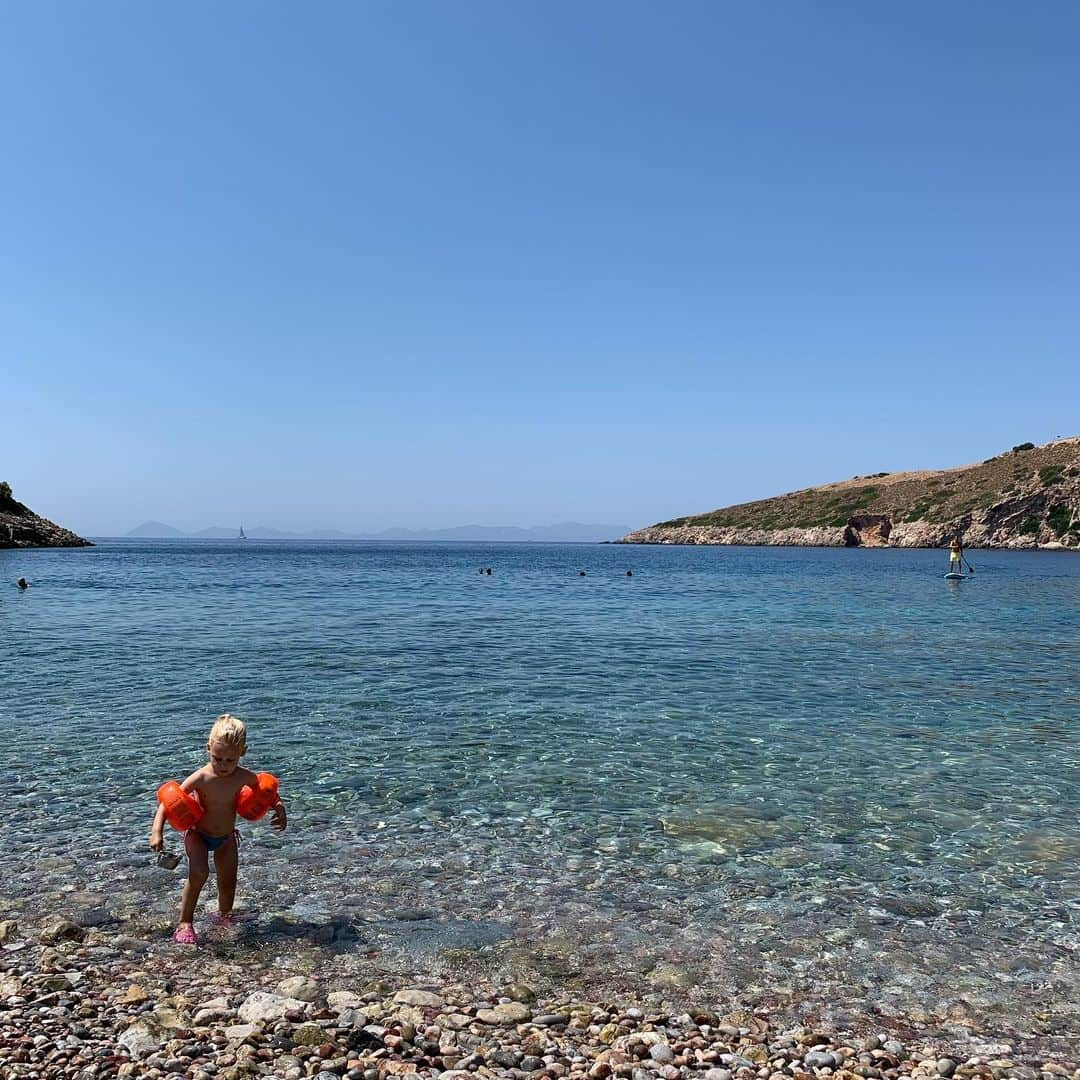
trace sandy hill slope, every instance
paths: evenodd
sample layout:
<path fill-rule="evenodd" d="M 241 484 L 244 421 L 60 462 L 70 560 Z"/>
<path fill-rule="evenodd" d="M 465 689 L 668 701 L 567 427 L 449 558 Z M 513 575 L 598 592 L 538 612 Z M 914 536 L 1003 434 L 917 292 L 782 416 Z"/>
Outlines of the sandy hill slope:
<path fill-rule="evenodd" d="M 959 531 L 966 546 L 997 548 L 1080 548 L 1080 436 L 1036 446 L 1027 442 L 980 463 L 943 470 L 872 474 L 665 522 L 627 534 L 620 543 L 646 543 L 936 547 L 947 543 Z"/>
<path fill-rule="evenodd" d="M 0 548 L 46 547 L 65 546 L 93 546 L 91 542 L 35 514 L 26 506 L 14 498 L 10 486 L 5 482 L 0 482 Z"/>

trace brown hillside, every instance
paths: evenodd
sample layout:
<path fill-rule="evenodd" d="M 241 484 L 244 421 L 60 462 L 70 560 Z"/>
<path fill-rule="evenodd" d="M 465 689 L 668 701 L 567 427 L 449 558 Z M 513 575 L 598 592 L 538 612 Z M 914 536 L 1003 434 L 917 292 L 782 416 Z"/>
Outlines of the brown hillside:
<path fill-rule="evenodd" d="M 1080 547 L 1080 436 L 1041 445 L 1023 444 L 983 462 L 949 469 L 873 474 L 664 522 L 629 535 L 625 542 L 813 544 L 859 546 L 938 546 L 958 530 L 970 546 L 1009 547 L 1053 546 Z"/>

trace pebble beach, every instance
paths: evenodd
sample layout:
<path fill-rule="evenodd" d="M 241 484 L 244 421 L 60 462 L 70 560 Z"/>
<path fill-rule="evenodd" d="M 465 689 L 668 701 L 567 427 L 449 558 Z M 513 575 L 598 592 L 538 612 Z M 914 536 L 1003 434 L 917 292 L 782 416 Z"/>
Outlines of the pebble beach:
<path fill-rule="evenodd" d="M 1021 1041 L 927 1040 L 906 1024 L 867 1015 L 856 1031 L 838 1029 L 760 1000 L 739 1005 L 669 994 L 627 999 L 543 991 L 525 982 L 490 982 L 481 971 L 468 978 L 416 981 L 349 974 L 327 941 L 280 953 L 230 927 L 197 949 L 93 927 L 56 915 L 32 924 L 0 923 L 0 1074 L 7 1078 L 188 1077 L 201 1080 L 263 1076 L 341 1080 L 505 1078 L 509 1080 L 609 1080 L 774 1080 L 1013 1077 L 1019 1080 L 1080 1079 L 1080 1069 L 1071 1055 L 1035 1053 Z"/>

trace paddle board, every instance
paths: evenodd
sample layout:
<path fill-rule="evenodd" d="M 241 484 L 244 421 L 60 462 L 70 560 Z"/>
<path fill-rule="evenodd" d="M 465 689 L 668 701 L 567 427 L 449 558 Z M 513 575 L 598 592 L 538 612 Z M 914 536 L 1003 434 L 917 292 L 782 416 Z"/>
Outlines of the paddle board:
<path fill-rule="evenodd" d="M 960 573 L 948 573 L 944 575 L 945 580 L 951 580 L 955 581 L 960 580 L 964 580 L 964 575 Z"/>

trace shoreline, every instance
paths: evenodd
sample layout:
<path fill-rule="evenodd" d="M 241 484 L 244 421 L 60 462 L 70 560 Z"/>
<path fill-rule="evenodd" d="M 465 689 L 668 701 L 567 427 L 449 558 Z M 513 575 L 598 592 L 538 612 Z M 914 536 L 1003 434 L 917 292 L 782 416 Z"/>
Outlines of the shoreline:
<path fill-rule="evenodd" d="M 819 549 L 921 551 L 949 551 L 948 543 L 940 545 L 865 544 L 853 545 L 842 543 L 815 543 L 791 541 L 709 540 L 637 540 L 622 539 L 614 541 L 604 541 L 603 544 L 662 548 L 667 547 L 762 547 Z M 1038 552 L 1059 553 L 1080 553 L 1080 547 L 1058 544 L 1036 544 L 1026 546 L 965 545 L 964 551 L 1015 553 L 1034 553 Z"/>
<path fill-rule="evenodd" d="M 832 1017 L 826 1003 L 760 992 L 718 1001 L 705 986 L 632 989 L 633 975 L 613 972 L 609 985 L 572 986 L 500 965 L 482 949 L 444 961 L 442 970 L 393 970 L 380 956 L 335 949 L 332 933 L 315 925 L 288 945 L 242 920 L 235 929 L 211 929 L 204 919 L 199 949 L 173 945 L 164 927 L 140 934 L 138 926 L 105 929 L 52 913 L 35 922 L 0 921 L 0 1057 L 6 1077 L 185 1076 L 200 1080 L 262 1076 L 384 1080 L 388 1076 L 533 1080 L 714 1080 L 941 1077 L 1035 1080 L 1080 1079 L 1074 1044 L 1068 1031 L 1030 1039 L 1015 1030 L 937 1030 L 914 1017 L 872 1012 Z"/>
<path fill-rule="evenodd" d="M 846 529 L 774 530 L 748 530 L 708 526 L 685 526 L 672 529 L 646 528 L 607 543 L 619 546 L 677 547 L 758 547 L 861 550 L 948 551 L 951 537 L 943 537 L 933 542 L 922 542 L 922 537 L 912 537 L 909 542 L 897 531 L 887 540 L 881 541 L 880 536 L 857 534 L 853 542 L 845 538 Z M 1069 544 L 1053 541 L 1042 543 L 1024 538 L 1018 538 L 1008 543 L 964 542 L 964 551 L 1023 552 L 1080 552 L 1080 542 Z"/>

